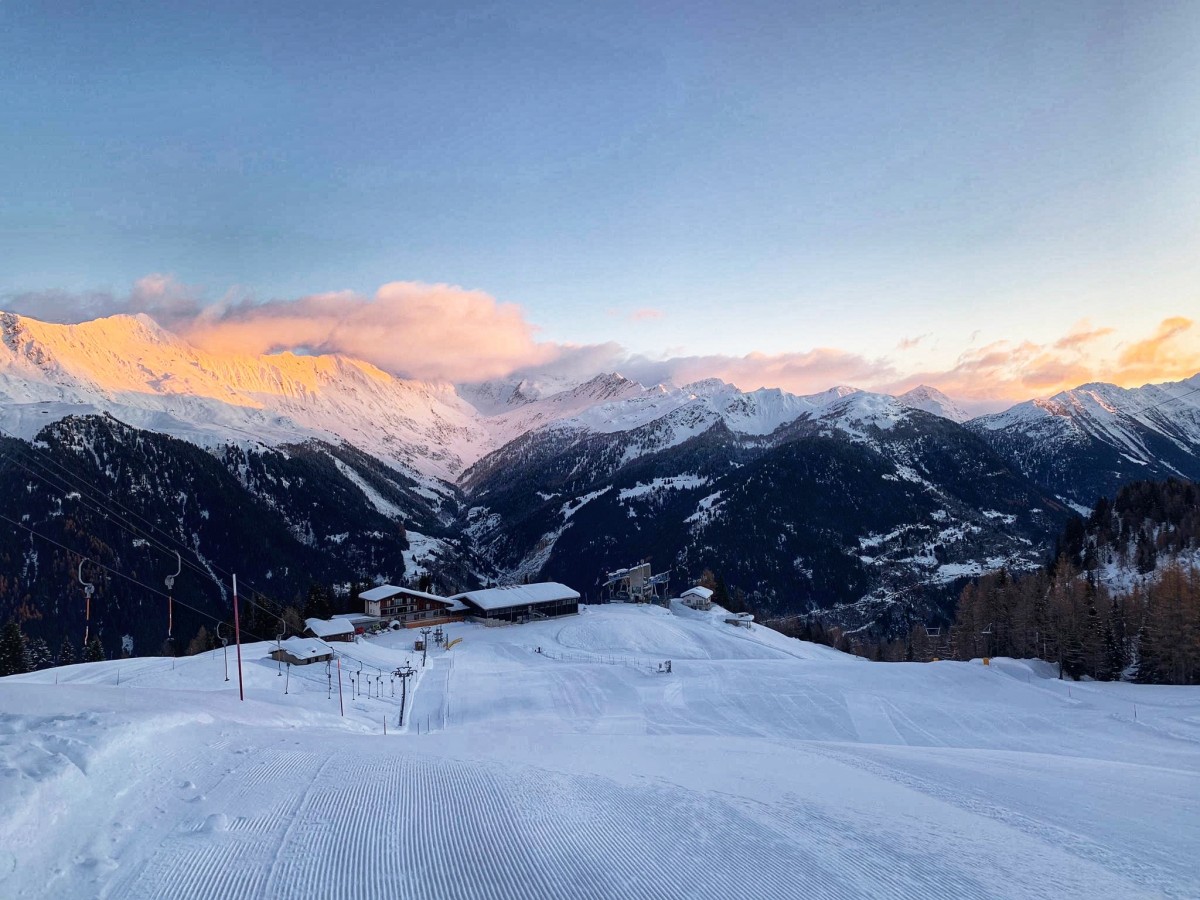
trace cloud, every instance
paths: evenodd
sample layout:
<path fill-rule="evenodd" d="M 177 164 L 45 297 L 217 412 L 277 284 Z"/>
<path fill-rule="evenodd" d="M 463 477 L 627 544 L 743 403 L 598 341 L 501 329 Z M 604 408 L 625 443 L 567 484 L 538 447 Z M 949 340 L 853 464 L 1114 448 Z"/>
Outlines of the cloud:
<path fill-rule="evenodd" d="M 549 362 L 559 354 L 554 344 L 536 342 L 534 327 L 527 322 L 519 306 L 499 302 L 486 293 L 444 284 L 394 282 L 381 286 L 371 298 L 348 292 L 314 294 L 297 300 L 239 304 L 205 310 L 180 329 L 184 337 L 203 348 L 215 352 L 264 353 L 297 348 L 314 353 L 338 353 L 363 359 L 389 371 L 420 379 L 475 380 L 500 376 L 517 369 Z"/>
<path fill-rule="evenodd" d="M 633 321 L 642 321 L 655 320 L 664 318 L 664 312 L 660 310 L 651 308 L 641 308 L 630 313 L 629 318 Z"/>
<path fill-rule="evenodd" d="M 1200 351 L 1197 350 L 1192 320 L 1182 317 L 1171 317 L 1161 322 L 1154 335 L 1125 347 L 1118 357 L 1119 369 L 1118 377 L 1125 381 L 1133 381 L 1183 377 L 1195 373 L 1200 365 Z M 1185 337 L 1194 337 L 1190 344 L 1186 342 Z"/>
<path fill-rule="evenodd" d="M 1016 401 L 1047 396 L 1091 382 L 1103 381 L 1126 387 L 1185 378 L 1200 372 L 1200 345 L 1193 321 L 1179 316 L 1163 320 L 1151 336 L 1123 346 L 1114 340 L 1118 332 L 1112 328 L 1093 328 L 1081 323 L 1061 338 L 1045 342 L 1001 340 L 964 351 L 949 369 L 912 373 L 879 387 L 891 391 L 901 391 L 921 383 L 929 384 L 977 409 L 993 409 Z"/>
<path fill-rule="evenodd" d="M 817 348 L 809 351 L 777 354 L 750 353 L 743 356 L 710 355 L 678 356 L 659 362 L 637 357 L 630 359 L 631 371 L 650 375 L 649 382 L 668 381 L 680 385 L 708 378 L 719 378 L 745 390 L 774 387 L 801 394 L 820 392 L 838 384 L 873 384 L 896 376 L 896 370 L 886 360 L 870 360 L 860 355 L 832 348 Z"/>
<path fill-rule="evenodd" d="M 1054 347 L 1058 350 L 1079 348 L 1099 340 L 1114 333 L 1115 329 L 1106 327 L 1102 328 L 1090 328 L 1085 322 L 1077 325 L 1065 336 L 1054 342 Z"/>
<path fill-rule="evenodd" d="M 83 292 L 55 290 L 10 293 L 0 297 L 3 308 L 48 322 L 76 323 L 110 315 L 146 313 L 166 328 L 189 323 L 205 309 L 201 288 L 181 284 L 173 276 L 154 273 L 137 280 L 127 295 L 118 295 L 110 291 L 98 290 Z"/>
<path fill-rule="evenodd" d="M 913 349 L 922 343 L 927 338 L 931 335 L 927 333 L 912 337 L 904 337 L 896 344 L 896 349 L 903 351 Z"/>
<path fill-rule="evenodd" d="M 113 314 L 121 304 L 113 294 L 105 291 L 75 292 L 56 290 L 14 292 L 6 294 L 0 299 L 5 310 L 22 314 L 44 321 L 58 323 L 74 323 Z"/>
<path fill-rule="evenodd" d="M 779 354 L 693 355 L 676 351 L 657 357 L 632 353 L 619 343 L 575 344 L 540 341 L 521 307 L 500 301 L 485 292 L 444 284 L 392 281 L 369 296 L 347 291 L 314 294 L 295 299 L 258 302 L 231 293 L 218 300 L 205 299 L 203 290 L 162 274 L 150 274 L 136 282 L 128 293 L 47 291 L 0 295 L 0 307 L 50 321 L 75 322 L 116 313 L 145 313 L 184 338 L 209 351 L 260 354 L 288 350 L 313 353 L 338 353 L 359 358 L 402 377 L 460 382 L 553 375 L 581 381 L 601 372 L 618 371 L 644 384 L 671 383 L 679 385 L 715 377 L 747 390 L 772 386 L 800 394 L 820 392 L 840 383 L 897 394 L 922 383 L 941 389 L 969 409 L 987 411 L 1098 380 L 1129 386 L 1188 377 L 1200 371 L 1200 331 L 1191 319 L 1180 316 L 1165 319 L 1147 336 L 1122 342 L 1129 331 L 1080 321 L 1064 335 L 1043 340 L 995 340 L 979 344 L 979 331 L 972 334 L 964 350 L 949 365 L 916 371 L 887 357 L 873 358 L 839 348 L 823 347 Z M 929 334 L 901 339 L 897 351 L 911 351 L 928 342 Z M 639 320 L 655 319 L 662 312 L 647 308 L 620 315 Z"/>

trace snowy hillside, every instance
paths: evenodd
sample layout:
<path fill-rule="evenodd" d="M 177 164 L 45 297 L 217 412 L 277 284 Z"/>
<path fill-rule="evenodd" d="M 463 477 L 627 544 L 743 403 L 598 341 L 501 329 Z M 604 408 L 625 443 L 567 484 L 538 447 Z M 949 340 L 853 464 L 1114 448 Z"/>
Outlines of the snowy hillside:
<path fill-rule="evenodd" d="M 1088 384 L 1046 399 L 1029 401 L 998 414 L 973 419 L 968 426 L 1035 481 L 1086 508 L 1100 496 L 1112 495 L 1121 484 L 1135 479 L 1177 477 L 1200 478 L 1200 374 L 1184 381 L 1126 389 L 1109 384 Z"/>
<path fill-rule="evenodd" d="M 115 316 L 75 325 L 56 325 L 5 312 L 0 315 L 0 425 L 16 435 L 31 439 L 43 426 L 64 416 L 109 412 L 128 424 L 190 440 L 203 446 L 296 443 L 310 437 L 350 443 L 361 450 L 425 476 L 451 481 L 481 456 L 535 429 L 556 425 L 602 433 L 628 431 L 668 416 L 691 423 L 680 435 L 720 420 L 735 432 L 762 435 L 821 408 L 854 389 L 842 388 L 803 398 L 777 390 L 741 391 L 716 379 L 685 386 L 644 386 L 615 374 L 603 374 L 579 385 L 554 377 L 512 383 L 494 382 L 461 387 L 396 378 L 365 362 L 338 356 L 306 356 L 288 352 L 262 356 L 206 353 L 164 330 L 146 316 Z"/>
<path fill-rule="evenodd" d="M 0 865 L 6 897 L 654 898 L 1079 897 L 1200 896 L 1200 699 L 1194 689 L 1058 682 L 1039 663 L 872 664 L 762 629 L 735 629 L 713 614 L 618 606 L 588 608 L 579 616 L 512 627 L 448 626 L 459 646 L 435 652 L 410 685 L 406 724 L 398 728 L 400 686 L 389 672 L 413 657 L 410 631 L 345 645 L 340 669 L 345 717 L 340 716 L 337 667 L 297 667 L 280 676 L 262 644 L 244 647 L 248 699 L 240 704 L 232 652 L 228 682 L 221 651 L 178 660 L 140 659 L 77 666 L 0 680 Z"/>
<path fill-rule="evenodd" d="M 310 437 L 347 441 L 360 449 L 422 474 L 450 480 L 488 444 L 475 410 L 457 396 L 452 386 L 400 380 L 366 363 L 338 356 L 304 356 L 288 353 L 260 357 L 205 354 L 162 329 L 146 316 L 116 316 L 76 325 L 54 325 L 6 313 L 0 319 L 0 425 L 25 439 L 64 415 L 109 412 L 129 424 L 212 447 L 220 444 L 295 443 Z"/>
<path fill-rule="evenodd" d="M 944 394 L 936 389 L 925 385 L 921 385 L 899 396 L 896 399 L 903 405 L 928 412 L 959 423 L 967 421 L 971 416 Z"/>

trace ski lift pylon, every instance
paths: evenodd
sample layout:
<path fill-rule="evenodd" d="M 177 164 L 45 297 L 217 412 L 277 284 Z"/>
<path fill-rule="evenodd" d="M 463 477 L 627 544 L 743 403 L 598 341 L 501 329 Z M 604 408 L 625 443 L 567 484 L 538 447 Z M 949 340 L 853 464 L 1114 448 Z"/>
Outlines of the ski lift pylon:
<path fill-rule="evenodd" d="M 181 573 L 182 566 L 180 554 L 176 550 L 177 562 L 177 572 L 163 579 L 168 592 L 168 623 L 167 642 L 173 642 L 173 588 L 175 580 Z"/>
<path fill-rule="evenodd" d="M 85 649 L 89 639 L 90 627 L 90 609 L 91 601 L 95 588 L 94 584 L 85 581 L 82 574 L 84 564 L 88 562 L 88 558 L 83 558 L 79 564 L 77 576 L 80 583 L 84 587 L 85 601 L 85 625 L 84 642 Z"/>

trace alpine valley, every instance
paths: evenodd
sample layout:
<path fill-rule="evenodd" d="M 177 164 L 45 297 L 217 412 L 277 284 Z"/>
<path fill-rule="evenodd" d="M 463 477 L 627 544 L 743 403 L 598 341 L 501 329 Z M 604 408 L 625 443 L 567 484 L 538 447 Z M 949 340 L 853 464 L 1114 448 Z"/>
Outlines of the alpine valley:
<path fill-rule="evenodd" d="M 196 610 L 225 614 L 230 572 L 263 596 L 301 605 L 312 584 L 428 583 L 445 592 L 499 579 L 552 578 L 599 600 L 604 572 L 645 559 L 680 591 L 707 569 L 718 574 L 734 598 L 769 616 L 814 612 L 843 625 L 896 631 L 914 620 L 942 621 L 964 580 L 994 568 L 1029 569 L 1045 563 L 1066 520 L 1133 479 L 1200 476 L 1200 378 L 1130 389 L 1096 383 L 973 419 L 932 387 L 893 396 L 840 387 L 806 397 L 769 389 L 745 392 L 719 381 L 645 386 L 611 372 L 582 383 L 529 379 L 457 386 L 400 379 L 362 361 L 336 356 L 207 354 L 140 315 L 63 326 L 5 313 L 0 320 L 0 613 L 51 644 L 83 629 L 84 609 L 76 553 L 96 564 L 92 619 L 108 652 L 155 653 L 166 631 L 164 598 L 112 573 L 158 587 L 181 560 L 174 628 L 186 640 L 203 622 Z"/>

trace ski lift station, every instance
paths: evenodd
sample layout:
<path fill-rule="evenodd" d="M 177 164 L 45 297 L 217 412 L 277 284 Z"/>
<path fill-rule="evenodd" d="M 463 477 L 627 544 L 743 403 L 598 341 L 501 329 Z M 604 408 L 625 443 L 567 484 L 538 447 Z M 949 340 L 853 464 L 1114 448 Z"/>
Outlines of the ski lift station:
<path fill-rule="evenodd" d="M 577 591 L 557 582 L 546 582 L 523 585 L 510 585 L 465 592 L 452 598 L 465 604 L 469 609 L 468 615 L 473 618 L 485 620 L 513 622 L 577 614 L 580 595 Z"/>
<path fill-rule="evenodd" d="M 638 603 L 653 602 L 659 598 L 659 587 L 667 584 L 669 580 L 669 573 L 652 574 L 650 562 L 642 562 L 637 565 L 607 573 L 604 587 L 610 599 L 621 601 Z"/>
<path fill-rule="evenodd" d="M 442 597 L 408 588 L 385 584 L 360 593 L 367 617 L 377 623 L 395 622 L 404 627 L 420 627 L 470 619 L 489 621 L 515 622 L 577 614 L 580 595 L 577 591 L 555 581 L 532 584 L 500 586 L 464 592 L 450 597 Z"/>

